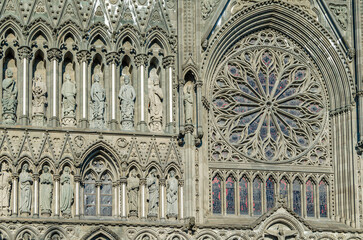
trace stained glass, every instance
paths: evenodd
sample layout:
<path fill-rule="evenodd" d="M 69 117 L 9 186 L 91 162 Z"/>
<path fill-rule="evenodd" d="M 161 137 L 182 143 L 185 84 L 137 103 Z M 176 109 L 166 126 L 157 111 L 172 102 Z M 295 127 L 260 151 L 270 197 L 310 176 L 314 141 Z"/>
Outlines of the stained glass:
<path fill-rule="evenodd" d="M 249 210 L 248 209 L 248 183 L 245 177 L 244 177 L 240 179 L 239 185 L 240 203 L 240 214 L 243 215 L 248 215 Z"/>
<path fill-rule="evenodd" d="M 301 210 L 301 185 L 300 181 L 296 179 L 293 183 L 293 208 L 294 212 L 300 216 L 301 216 L 302 211 Z"/>
<path fill-rule="evenodd" d="M 254 215 L 261 215 L 262 213 L 262 188 L 262 183 L 260 179 L 259 178 L 255 178 L 253 182 L 253 211 Z"/>
<path fill-rule="evenodd" d="M 328 213 L 327 202 L 327 184 L 323 181 L 322 180 L 319 184 L 319 197 L 320 213 L 320 217 L 327 217 Z"/>
<path fill-rule="evenodd" d="M 221 206 L 221 181 L 219 177 L 217 176 L 213 178 L 212 185 L 212 198 L 213 204 L 212 202 L 213 208 L 213 210 L 212 208 L 214 214 L 221 214 L 222 209 Z"/>
<path fill-rule="evenodd" d="M 314 206 L 314 185 L 312 181 L 310 180 L 309 179 L 306 183 L 306 201 L 307 207 L 306 205 L 307 216 L 310 217 L 315 217 Z"/>
<path fill-rule="evenodd" d="M 281 179 L 280 184 L 280 194 L 281 198 L 285 199 L 287 203 L 288 201 L 288 184 L 286 180 L 287 179 L 282 178 L 284 179 Z"/>
<path fill-rule="evenodd" d="M 107 174 L 106 174 L 101 177 L 102 182 L 100 187 L 100 191 L 101 195 L 100 197 L 101 203 L 100 201 L 101 207 L 101 213 L 100 211 L 101 216 L 112 216 L 112 181 L 109 175 Z"/>
<path fill-rule="evenodd" d="M 87 174 L 85 178 L 84 189 L 84 209 L 85 207 L 84 214 L 86 216 L 95 216 L 96 214 L 96 188 L 95 181 L 94 177 L 90 174 Z"/>
<path fill-rule="evenodd" d="M 235 214 L 235 182 L 233 178 L 232 177 L 228 177 L 226 183 L 226 213 L 229 214 Z"/>
<path fill-rule="evenodd" d="M 269 177 L 266 182 L 266 201 L 267 211 L 268 211 L 274 207 L 275 203 L 275 195 L 274 180 L 270 177 Z"/>

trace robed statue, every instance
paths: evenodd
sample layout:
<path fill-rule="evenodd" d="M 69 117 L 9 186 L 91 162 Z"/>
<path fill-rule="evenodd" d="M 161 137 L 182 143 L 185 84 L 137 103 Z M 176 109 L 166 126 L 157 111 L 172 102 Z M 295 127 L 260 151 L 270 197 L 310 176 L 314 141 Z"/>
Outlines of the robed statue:
<path fill-rule="evenodd" d="M 45 112 L 47 101 L 47 88 L 46 83 L 40 74 L 37 74 L 33 80 L 32 91 L 32 98 L 33 96 L 32 105 L 32 118 L 33 116 L 32 124 L 36 126 L 43 126 L 45 121 Z"/>
<path fill-rule="evenodd" d="M 64 217 L 70 217 L 71 215 L 71 208 L 73 203 L 74 195 L 73 188 L 71 184 L 71 181 L 72 177 L 70 171 L 70 169 L 67 165 L 64 169 L 62 176 L 61 174 L 60 183 L 61 184 L 60 191 L 60 209 Z"/>
<path fill-rule="evenodd" d="M 91 91 L 91 127 L 94 128 L 101 128 L 101 129 L 105 127 L 104 119 L 104 115 L 106 106 L 106 93 L 104 87 L 101 85 L 100 80 L 100 76 L 97 74 L 95 74 L 94 79 L 94 83 L 92 84 Z"/>
<path fill-rule="evenodd" d="M 137 177 L 137 173 L 135 169 L 133 169 L 130 173 L 130 175 L 127 181 L 128 196 L 129 210 L 130 216 L 137 216 L 138 214 L 138 194 L 139 190 L 140 182 L 139 178 Z"/>
<path fill-rule="evenodd" d="M 185 123 L 188 124 L 192 124 L 193 122 L 193 104 L 194 100 L 193 96 L 192 85 L 188 85 L 186 88 L 186 91 L 184 95 L 184 99 L 185 115 Z"/>
<path fill-rule="evenodd" d="M 53 192 L 53 178 L 48 166 L 44 166 L 43 168 L 43 172 L 40 176 L 40 206 L 41 212 L 43 215 L 50 216 L 51 212 L 51 208 Z"/>
<path fill-rule="evenodd" d="M 175 217 L 176 219 L 178 212 L 178 181 L 175 177 L 175 171 L 173 170 L 171 170 L 169 174 L 169 177 L 167 181 L 167 189 L 166 193 L 167 201 L 167 216 L 170 217 Z"/>
<path fill-rule="evenodd" d="M 29 165 L 25 162 L 23 166 L 22 165 L 22 170 L 19 176 L 20 192 L 20 204 L 19 208 L 20 214 L 28 216 L 31 212 L 32 196 L 32 188 L 33 180 L 29 171 Z"/>
<path fill-rule="evenodd" d="M 162 130 L 163 108 L 163 93 L 161 88 L 159 84 L 159 77 L 157 73 L 155 68 L 151 70 L 149 79 L 152 83 L 152 85 L 149 90 L 149 108 L 148 108 L 150 116 L 150 120 L 149 127 L 150 125 L 150 130 L 154 132 L 161 132 Z"/>
<path fill-rule="evenodd" d="M 128 75 L 124 75 L 124 85 L 121 86 L 118 97 L 119 97 L 120 101 L 121 115 L 121 129 L 126 130 L 133 130 L 134 128 L 134 107 L 135 103 L 136 95 L 134 88 L 130 84 L 130 76 Z"/>
<path fill-rule="evenodd" d="M 2 85 L 2 102 L 3 118 L 3 122 L 6 124 L 15 124 L 16 120 L 17 102 L 18 104 L 17 98 L 18 92 L 15 79 L 13 77 L 13 73 L 11 69 L 7 69 L 6 72 L 6 78 L 3 80 Z"/>
<path fill-rule="evenodd" d="M 76 97 L 77 91 L 75 82 L 71 80 L 70 74 L 65 74 L 64 78 L 64 82 L 62 86 L 61 92 L 63 97 L 62 102 L 62 110 L 63 114 L 62 125 L 65 126 L 75 126 L 76 124 L 75 114 L 76 106 Z"/>
<path fill-rule="evenodd" d="M 12 184 L 11 179 L 11 175 L 10 171 L 9 166 L 7 162 L 3 162 L 1 167 L 0 178 L 0 207 L 1 213 L 0 211 L 0 216 L 8 216 L 10 213 L 10 197 Z"/>
<path fill-rule="evenodd" d="M 154 169 L 152 169 L 149 174 L 147 178 L 147 184 L 149 196 L 148 201 L 148 216 L 156 217 L 158 214 L 159 195 L 159 191 L 158 180 L 156 174 L 156 170 Z"/>

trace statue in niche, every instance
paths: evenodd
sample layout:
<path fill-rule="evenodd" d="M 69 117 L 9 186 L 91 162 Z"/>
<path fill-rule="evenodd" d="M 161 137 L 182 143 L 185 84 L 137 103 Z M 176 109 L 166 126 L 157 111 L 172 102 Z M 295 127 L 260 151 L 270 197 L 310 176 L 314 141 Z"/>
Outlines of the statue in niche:
<path fill-rule="evenodd" d="M 137 176 L 137 172 L 134 168 L 133 170 L 131 170 L 129 178 L 127 180 L 128 197 L 129 209 L 129 216 L 138 216 L 138 194 L 139 190 L 140 182 L 139 178 Z"/>
<path fill-rule="evenodd" d="M 35 126 L 43 126 L 45 122 L 45 113 L 47 101 L 47 88 L 46 83 L 40 74 L 37 74 L 33 80 L 32 91 L 33 98 L 32 103 L 32 115 L 33 119 L 32 124 Z"/>
<path fill-rule="evenodd" d="M 60 183 L 61 184 L 60 191 L 60 209 L 62 213 L 63 216 L 67 218 L 71 217 L 71 208 L 73 203 L 74 195 L 73 188 L 71 184 L 71 178 L 72 178 L 70 169 L 67 165 L 64 169 L 62 176 L 61 174 Z"/>
<path fill-rule="evenodd" d="M 29 216 L 31 212 L 32 195 L 32 191 L 31 186 L 33 184 L 33 180 L 29 171 L 29 165 L 25 162 L 23 166 L 22 165 L 22 170 L 19 176 L 20 192 L 20 205 L 19 210 L 21 215 Z"/>
<path fill-rule="evenodd" d="M 185 116 L 185 123 L 188 124 L 192 124 L 193 122 L 193 106 L 194 100 L 192 88 L 192 85 L 188 85 L 186 88 L 186 92 L 184 94 L 184 98 Z"/>
<path fill-rule="evenodd" d="M 173 170 L 171 170 L 169 174 L 169 177 L 167 181 L 167 191 L 166 195 L 167 199 L 167 216 L 170 218 L 176 218 L 178 214 L 178 181 L 175 177 L 175 171 Z"/>
<path fill-rule="evenodd" d="M 150 130 L 154 132 L 162 132 L 162 123 L 163 107 L 162 102 L 163 104 L 163 93 L 161 88 L 159 84 L 159 76 L 158 76 L 155 68 L 153 69 L 152 69 L 150 73 L 149 82 L 151 81 L 153 85 L 150 87 L 149 96 L 149 108 L 150 120 L 149 127 L 150 125 Z"/>
<path fill-rule="evenodd" d="M 43 168 L 43 172 L 40 176 L 40 206 L 41 212 L 43 215 L 50 216 L 51 212 L 52 197 L 53 191 L 53 182 L 52 175 L 49 171 L 49 167 L 48 166 L 44 166 Z"/>
<path fill-rule="evenodd" d="M 13 78 L 13 74 L 12 70 L 8 69 L 6 71 L 6 78 L 3 80 L 2 85 L 2 102 L 3 118 L 3 122 L 6 124 L 15 124 L 16 120 L 16 116 L 17 104 L 18 103 L 17 98 L 18 92 L 15 79 Z"/>
<path fill-rule="evenodd" d="M 158 181 L 156 174 L 156 170 L 154 169 L 152 169 L 149 174 L 147 178 L 147 185 L 149 194 L 148 203 L 148 216 L 151 217 L 157 217 L 158 213 L 159 194 L 159 190 Z"/>
<path fill-rule="evenodd" d="M 75 82 L 71 80 L 70 74 L 65 74 L 64 78 L 64 82 L 62 86 L 61 92 L 63 97 L 62 104 L 63 117 L 62 121 L 62 125 L 67 127 L 67 126 L 71 127 L 76 125 L 75 111 L 76 107 L 76 95 L 77 91 Z"/>
<path fill-rule="evenodd" d="M 95 74 L 94 81 L 91 88 L 91 128 L 97 128 L 104 129 L 105 127 L 104 115 L 105 111 L 106 103 L 106 95 L 105 90 L 101 84 L 100 83 L 100 76 L 97 74 Z"/>
<path fill-rule="evenodd" d="M 136 97 L 135 89 L 130 84 L 130 76 L 125 74 L 124 79 L 124 83 L 125 83 L 120 89 L 119 94 L 121 113 L 121 129 L 126 130 L 133 130 L 134 128 L 134 105 Z"/>
<path fill-rule="evenodd" d="M 49 236 L 49 240 L 61 240 L 61 238 L 59 234 L 58 233 L 54 233 L 50 238 Z"/>
<path fill-rule="evenodd" d="M 1 167 L 0 178 L 0 212 L 0 216 L 6 216 L 10 215 L 10 197 L 12 184 L 11 179 L 11 175 L 9 167 L 7 163 L 8 162 L 3 162 Z"/>

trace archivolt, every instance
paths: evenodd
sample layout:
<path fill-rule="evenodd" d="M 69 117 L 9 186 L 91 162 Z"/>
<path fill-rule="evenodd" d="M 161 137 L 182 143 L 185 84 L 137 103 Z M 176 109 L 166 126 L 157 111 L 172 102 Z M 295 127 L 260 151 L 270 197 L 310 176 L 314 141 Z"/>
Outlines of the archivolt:
<path fill-rule="evenodd" d="M 280 1 L 264 1 L 234 15 L 214 36 L 207 50 L 203 63 L 203 67 L 206 79 L 211 79 L 219 62 L 230 48 L 234 46 L 240 39 L 256 31 L 268 28 L 275 30 L 282 33 L 290 38 L 305 50 L 320 71 L 322 78 L 326 83 L 330 101 L 330 110 L 334 110 L 350 106 L 353 101 L 354 83 L 345 57 L 328 32 L 317 22 L 308 15 L 303 13 L 296 7 Z M 208 89 L 203 90 L 208 92 Z"/>

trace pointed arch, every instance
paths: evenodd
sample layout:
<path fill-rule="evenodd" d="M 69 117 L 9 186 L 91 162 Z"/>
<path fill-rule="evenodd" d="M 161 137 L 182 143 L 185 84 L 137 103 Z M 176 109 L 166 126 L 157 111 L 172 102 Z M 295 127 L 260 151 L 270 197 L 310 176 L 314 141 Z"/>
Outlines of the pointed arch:
<path fill-rule="evenodd" d="M 170 170 L 174 169 L 174 170 L 176 173 L 176 178 L 179 179 L 183 178 L 183 176 L 180 169 L 176 163 L 172 162 L 173 163 L 169 163 L 166 167 L 164 171 L 166 177 L 170 171 Z"/>
<path fill-rule="evenodd" d="M 36 170 L 36 169 L 33 163 L 31 156 L 24 156 L 18 160 L 17 163 L 16 171 L 18 174 L 21 170 L 24 164 L 27 163 L 29 167 L 29 170 L 33 172 Z"/>
<path fill-rule="evenodd" d="M 128 165 L 126 172 L 126 177 L 130 173 L 132 169 L 136 169 L 137 173 L 142 177 L 145 177 L 143 173 L 142 168 L 139 162 L 135 160 L 132 160 Z"/>
<path fill-rule="evenodd" d="M 155 240 L 159 239 L 156 233 L 150 230 L 143 230 L 139 232 L 133 239 L 134 240 L 142 240 L 144 236 L 148 235 L 149 236 L 154 237 L 151 239 L 157 239 Z"/>
<path fill-rule="evenodd" d="M 123 46 L 124 40 L 129 37 L 137 50 L 141 50 L 140 42 L 141 36 L 140 38 L 140 33 L 134 26 L 130 25 L 125 25 L 127 26 L 124 26 L 119 30 L 118 39 L 116 43 L 116 48 L 118 49 Z"/>
<path fill-rule="evenodd" d="M 59 29 L 59 33 L 57 39 L 57 46 L 60 47 L 60 44 L 64 42 L 65 38 L 70 34 L 72 35 L 75 42 L 81 42 L 82 38 L 82 36 L 79 30 L 74 26 L 77 26 L 77 24 L 72 21 L 71 20 L 72 24 L 68 23 L 67 25 L 61 27 L 61 29 Z"/>
<path fill-rule="evenodd" d="M 222 210 L 223 186 L 223 179 L 219 173 L 215 173 L 213 177 L 212 178 L 211 189 L 212 197 L 211 195 L 212 205 L 212 213 L 215 214 L 222 214 Z"/>
<path fill-rule="evenodd" d="M 300 216 L 302 215 L 302 195 L 303 197 L 302 190 L 302 181 L 299 177 L 295 177 L 295 178 L 292 182 L 292 189 L 293 193 L 292 197 L 293 205 L 293 211 Z"/>
<path fill-rule="evenodd" d="M 84 235 L 81 239 L 82 240 L 94 240 L 98 238 L 103 237 L 108 240 L 120 240 L 119 236 L 108 228 L 103 226 L 101 226 L 95 228 L 88 233 Z"/>
<path fill-rule="evenodd" d="M 54 163 L 50 158 L 46 157 L 45 157 L 41 159 L 37 167 L 37 172 L 41 172 L 44 166 L 48 166 L 50 168 L 50 172 L 55 173 L 56 169 Z"/>
<path fill-rule="evenodd" d="M 23 35 L 22 26 L 18 25 L 20 24 L 16 22 L 10 18 L 0 29 L 0 36 L 6 35 L 4 34 L 10 29 L 14 32 L 19 41 L 20 46 L 25 44 L 25 40 Z"/>
<path fill-rule="evenodd" d="M 27 41 L 27 45 L 31 45 L 31 43 L 34 39 L 36 36 L 41 35 L 47 40 L 49 46 L 53 46 L 52 29 L 41 19 L 40 18 L 37 22 L 31 25 L 27 25 L 30 26 L 32 26 L 28 30 L 30 33 L 27 38 L 26 43 Z"/>
<path fill-rule="evenodd" d="M 159 29 L 153 28 L 152 30 L 148 32 L 146 36 L 147 36 L 145 43 L 145 45 L 149 50 L 150 45 L 154 42 L 160 43 L 159 44 L 165 52 L 164 54 L 166 55 L 166 56 L 171 54 L 171 50 L 168 39 L 169 39 L 169 35 L 168 37 L 167 34 Z"/>
<path fill-rule="evenodd" d="M 51 239 L 51 237 L 55 234 L 59 234 L 59 236 L 63 236 L 64 237 L 60 239 L 66 239 L 67 234 L 62 228 L 54 226 L 52 226 L 47 229 L 43 235 L 42 239 L 47 239 L 45 240 Z"/>
<path fill-rule="evenodd" d="M 263 210 L 262 209 L 262 203 L 263 199 L 262 199 L 263 181 L 258 173 L 254 178 L 252 184 L 253 191 L 252 195 L 253 203 L 253 215 L 262 215 Z"/>
<path fill-rule="evenodd" d="M 105 30 L 107 28 L 103 28 L 99 26 L 97 26 L 91 30 L 89 34 L 90 35 L 88 43 L 89 45 L 89 47 L 98 39 L 102 41 L 104 43 L 104 47 L 105 47 L 107 51 L 111 51 L 111 43 L 110 41 L 111 37 L 109 33 Z"/>
<path fill-rule="evenodd" d="M 155 169 L 157 171 L 157 175 L 161 178 L 164 178 L 165 177 L 163 172 L 158 162 L 153 161 L 149 163 L 146 168 L 146 176 L 147 176 L 149 172 L 153 169 Z"/>
<path fill-rule="evenodd" d="M 20 228 L 19 228 L 15 234 L 15 239 L 20 240 L 24 239 L 23 238 L 23 235 L 27 233 L 31 234 L 33 238 L 33 239 L 37 240 L 39 239 L 38 237 L 39 235 L 36 230 L 30 227 L 24 226 Z"/>

